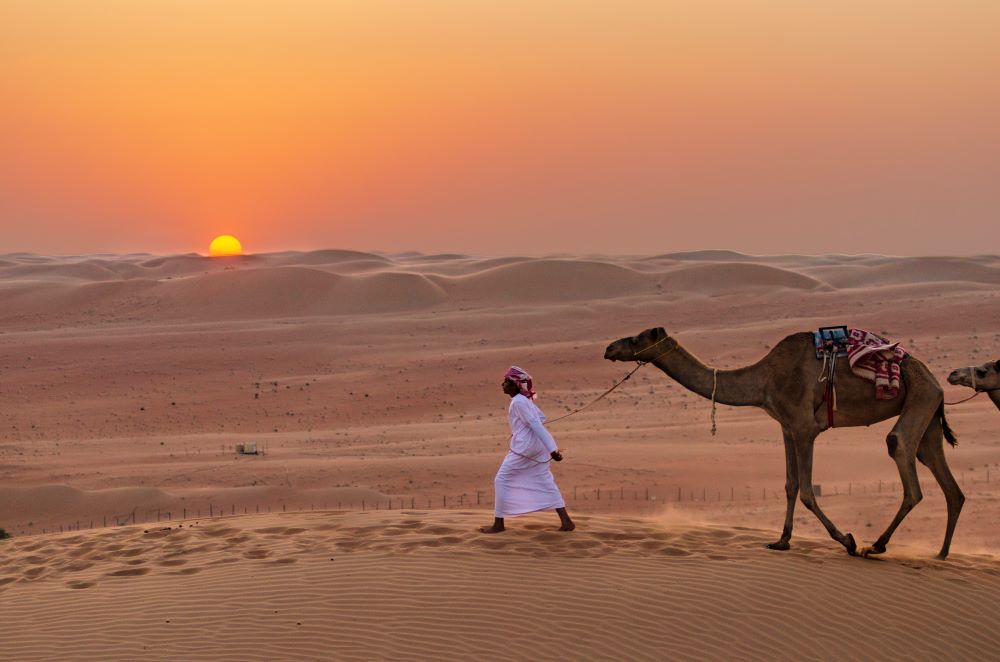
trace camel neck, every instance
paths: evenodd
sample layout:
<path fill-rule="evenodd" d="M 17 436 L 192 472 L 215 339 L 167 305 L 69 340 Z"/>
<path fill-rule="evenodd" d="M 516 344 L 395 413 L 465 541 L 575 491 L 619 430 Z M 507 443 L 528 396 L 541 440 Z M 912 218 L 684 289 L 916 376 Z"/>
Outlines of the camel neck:
<path fill-rule="evenodd" d="M 716 401 L 722 404 L 737 406 L 761 406 L 763 401 L 761 388 L 756 371 L 757 366 L 753 365 L 732 370 L 719 370 L 713 375 L 713 369 L 707 366 L 678 344 L 677 349 L 662 357 L 656 359 L 652 362 L 670 377 L 689 390 L 705 398 L 711 398 L 714 386 Z"/>
<path fill-rule="evenodd" d="M 1000 408 L 1000 390 L 991 390 L 986 393 L 999 410 Z"/>

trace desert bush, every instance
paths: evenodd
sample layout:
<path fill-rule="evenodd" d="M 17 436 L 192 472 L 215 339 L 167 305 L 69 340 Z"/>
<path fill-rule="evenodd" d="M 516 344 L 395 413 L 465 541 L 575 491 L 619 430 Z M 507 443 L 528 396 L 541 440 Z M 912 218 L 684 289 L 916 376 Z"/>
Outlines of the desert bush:
<path fill-rule="evenodd" d="M 0 528 L 0 540 L 5 539 L 11 538 L 11 535 L 4 530 L 5 529 Z"/>

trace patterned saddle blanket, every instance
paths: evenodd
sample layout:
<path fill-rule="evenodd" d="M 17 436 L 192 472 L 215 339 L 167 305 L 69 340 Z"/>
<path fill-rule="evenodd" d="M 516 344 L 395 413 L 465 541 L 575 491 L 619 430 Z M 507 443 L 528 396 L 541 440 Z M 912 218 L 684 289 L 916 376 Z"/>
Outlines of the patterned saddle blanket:
<path fill-rule="evenodd" d="M 823 327 L 813 333 L 817 358 L 828 361 L 832 358 L 847 356 L 852 372 L 856 375 L 874 383 L 875 387 L 875 399 L 882 400 L 892 399 L 898 395 L 901 370 L 900 363 L 908 354 L 897 342 L 893 343 L 879 335 L 862 329 L 848 329 L 845 325 L 835 327 Z"/>

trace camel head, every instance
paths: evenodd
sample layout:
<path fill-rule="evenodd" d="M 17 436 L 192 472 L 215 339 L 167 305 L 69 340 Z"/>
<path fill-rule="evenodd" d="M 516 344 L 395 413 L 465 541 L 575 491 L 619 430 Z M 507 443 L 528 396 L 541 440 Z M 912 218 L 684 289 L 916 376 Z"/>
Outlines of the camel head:
<path fill-rule="evenodd" d="M 673 344 L 668 342 L 669 336 L 661 326 L 643 331 L 636 336 L 623 338 L 612 343 L 606 348 L 604 359 L 612 361 L 649 361 L 670 348 Z"/>
<path fill-rule="evenodd" d="M 977 366 L 960 368 L 953 371 L 947 378 L 950 384 L 965 386 L 978 391 L 994 391 L 1000 388 L 1000 360 Z"/>

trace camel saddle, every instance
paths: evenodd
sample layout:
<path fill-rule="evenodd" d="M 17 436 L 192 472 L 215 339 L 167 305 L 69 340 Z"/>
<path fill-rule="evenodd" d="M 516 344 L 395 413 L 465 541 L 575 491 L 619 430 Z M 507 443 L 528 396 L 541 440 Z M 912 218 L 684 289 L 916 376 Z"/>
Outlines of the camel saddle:
<path fill-rule="evenodd" d="M 849 346 L 849 331 L 847 325 L 820 327 L 813 335 L 816 354 L 816 358 L 825 361 L 819 380 L 827 382 L 823 398 L 826 404 L 828 428 L 834 428 L 834 413 L 836 409 L 836 392 L 834 384 L 836 357 L 847 357 Z"/>
<path fill-rule="evenodd" d="M 817 359 L 829 358 L 831 353 L 837 357 L 847 356 L 849 343 L 849 331 L 846 325 L 839 326 L 821 327 L 817 331 L 813 331 L 813 336 Z"/>

